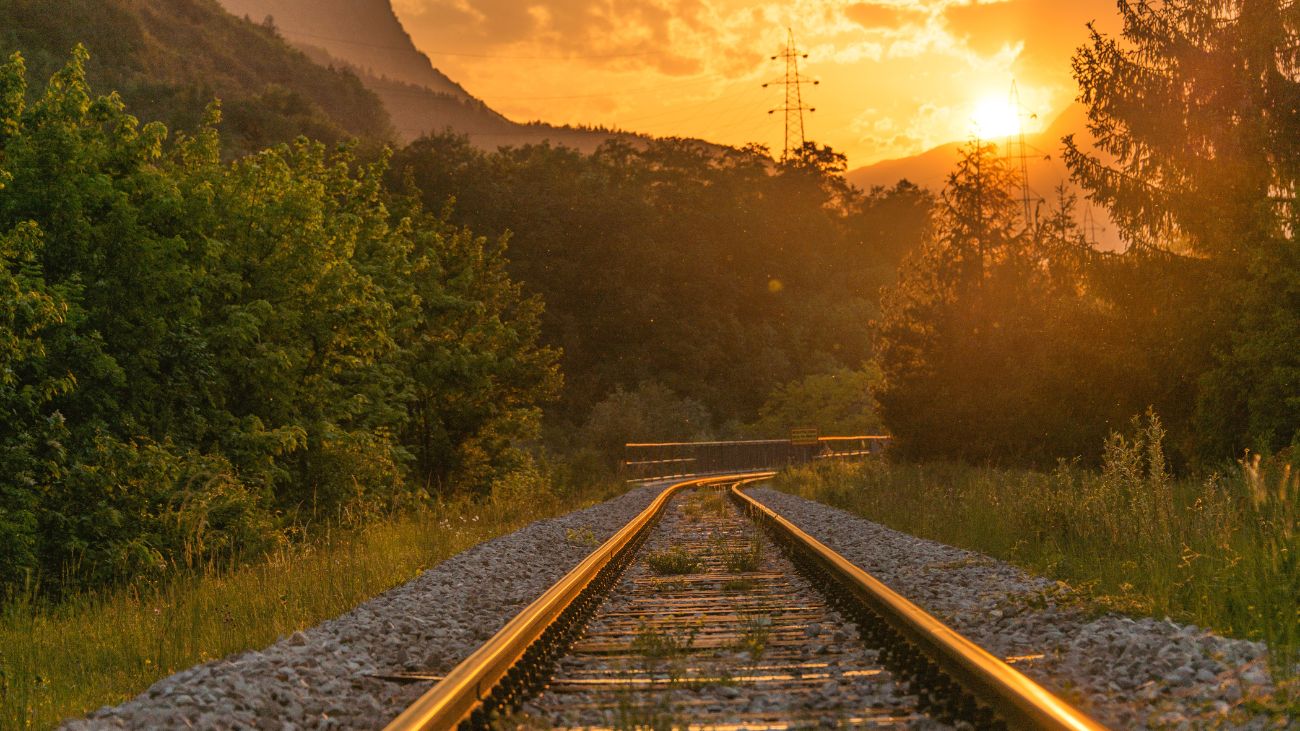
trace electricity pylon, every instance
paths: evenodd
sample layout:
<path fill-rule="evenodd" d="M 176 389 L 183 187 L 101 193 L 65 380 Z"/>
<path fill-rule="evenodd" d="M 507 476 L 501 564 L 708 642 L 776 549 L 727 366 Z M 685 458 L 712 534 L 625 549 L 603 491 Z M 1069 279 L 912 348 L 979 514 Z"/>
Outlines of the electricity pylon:
<path fill-rule="evenodd" d="M 1036 218 L 1031 201 L 1031 190 L 1029 182 L 1029 169 L 1028 165 L 1029 153 L 1025 134 L 1026 118 L 1023 112 L 1017 82 L 1013 79 L 1011 89 L 1009 103 L 1017 121 L 1018 150 L 1013 152 L 1012 139 L 1008 140 L 1008 156 L 1019 161 L 1019 180 L 1017 181 L 1024 209 L 1024 220 L 1027 227 L 1036 228 Z M 1030 119 L 1037 118 L 1033 114 Z"/>
<path fill-rule="evenodd" d="M 763 89 L 775 85 L 785 86 L 785 102 L 783 106 L 768 111 L 769 115 L 784 111 L 785 119 L 785 136 L 782 162 L 788 161 L 793 154 L 802 149 L 806 141 L 804 126 L 804 112 L 812 113 L 816 111 L 816 107 L 805 107 L 802 98 L 802 86 L 807 85 L 819 85 L 819 81 L 809 80 L 802 77 L 799 70 L 799 59 L 808 59 L 808 54 L 799 52 L 796 45 L 793 30 L 789 28 L 787 45 L 783 53 L 771 57 L 772 60 L 784 59 L 786 64 L 786 74 L 783 81 L 776 81 L 763 84 Z"/>

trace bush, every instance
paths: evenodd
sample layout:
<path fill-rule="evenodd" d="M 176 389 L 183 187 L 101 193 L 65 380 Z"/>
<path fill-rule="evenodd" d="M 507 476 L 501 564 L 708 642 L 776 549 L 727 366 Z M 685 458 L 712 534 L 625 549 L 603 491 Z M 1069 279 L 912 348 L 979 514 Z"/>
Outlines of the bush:
<path fill-rule="evenodd" d="M 616 465 L 623 455 L 625 444 L 631 441 L 648 441 L 687 440 L 707 438 L 710 430 L 711 417 L 704 405 L 692 399 L 682 397 L 657 382 L 644 382 L 631 392 L 619 387 L 593 408 L 581 431 L 581 438 L 584 445 L 599 451 L 609 465 Z"/>
<path fill-rule="evenodd" d="M 179 569 L 198 569 L 261 553 L 275 544 L 280 537 L 265 497 L 239 481 L 227 459 L 146 440 L 122 442 L 103 436 L 97 439 L 90 457 L 73 468 L 41 513 L 45 549 L 43 559 L 45 577 L 63 577 L 62 591 L 133 579 L 159 579 Z"/>

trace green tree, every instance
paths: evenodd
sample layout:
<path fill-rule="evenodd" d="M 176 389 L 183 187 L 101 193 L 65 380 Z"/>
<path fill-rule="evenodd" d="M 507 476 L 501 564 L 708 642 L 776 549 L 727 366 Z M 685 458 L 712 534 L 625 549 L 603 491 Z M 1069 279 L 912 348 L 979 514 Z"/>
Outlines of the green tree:
<path fill-rule="evenodd" d="M 758 419 L 745 430 L 758 438 L 787 438 L 793 428 L 814 427 L 824 436 L 856 436 L 881 434 L 883 426 L 873 394 L 881 379 L 878 367 L 871 364 L 860 370 L 840 369 L 827 373 L 813 374 L 778 388 L 771 393 L 759 411 Z"/>
<path fill-rule="evenodd" d="M 898 283 L 887 291 L 876 328 L 878 356 L 884 379 L 876 390 L 883 418 L 904 451 L 917 456 L 1036 462 L 1050 462 L 1058 457 L 1085 453 L 1104 430 L 1110 414 L 1106 399 L 1116 394 L 1113 386 L 1105 386 L 1109 363 L 1097 355 L 1107 321 L 1099 315 L 1105 310 L 1083 273 L 1092 256 L 1074 224 L 1073 200 L 1062 194 L 1042 226 L 1026 227 L 1019 205 L 1007 192 L 1013 189 L 1012 172 L 991 146 L 977 141 L 966 148 L 942 195 L 924 245 L 904 262 Z"/>
<path fill-rule="evenodd" d="M 359 520 L 412 499 L 410 472 L 441 489 L 476 488 L 518 463 L 517 445 L 536 436 L 537 411 L 557 386 L 554 352 L 536 346 L 540 305 L 505 275 L 504 250 L 423 212 L 410 196 L 385 189 L 386 159 L 359 165 L 348 146 L 335 149 L 304 139 L 227 162 L 223 158 L 217 106 L 195 133 L 170 143 L 161 124 L 140 125 L 116 95 L 93 97 L 85 79 L 86 54 L 80 48 L 40 95 L 28 95 L 21 57 L 0 67 L 0 414 L 0 584 L 10 585 L 34 571 L 54 590 L 164 574 L 179 564 L 239 557 L 322 520 Z M 434 452 L 408 428 L 417 421 L 439 424 L 447 441 Z"/>
<path fill-rule="evenodd" d="M 1203 454 L 1210 459 L 1223 459 L 1248 446 L 1268 450 L 1294 443 L 1300 428 L 1300 350 L 1300 257 L 1295 246 L 1299 119 L 1295 111 L 1300 92 L 1296 38 L 1300 17 L 1294 5 L 1276 0 L 1228 0 L 1214 3 L 1174 2 L 1149 3 L 1120 1 L 1123 31 L 1119 38 L 1093 31 L 1091 42 L 1079 50 L 1073 63 L 1098 147 L 1118 162 L 1107 165 L 1067 139 L 1067 160 L 1076 178 L 1109 209 L 1126 239 L 1139 249 L 1166 251 L 1193 258 L 1198 266 L 1185 266 L 1197 280 L 1212 280 L 1214 312 L 1198 320 L 1213 328 L 1209 343 L 1218 362 L 1200 376 L 1197 420 Z"/>

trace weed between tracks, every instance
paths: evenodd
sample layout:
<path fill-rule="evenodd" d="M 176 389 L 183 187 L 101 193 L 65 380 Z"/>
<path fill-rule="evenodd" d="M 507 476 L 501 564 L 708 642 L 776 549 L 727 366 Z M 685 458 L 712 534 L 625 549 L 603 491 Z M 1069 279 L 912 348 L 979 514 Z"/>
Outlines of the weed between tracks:
<path fill-rule="evenodd" d="M 1160 422 L 1151 418 L 1130 437 L 1115 436 L 1107 443 L 1102 471 L 1096 472 L 1065 463 L 1052 473 L 946 464 L 829 464 L 793 471 L 777 479 L 779 489 L 853 512 L 904 532 L 985 553 L 1021 565 L 1036 573 L 1069 582 L 1084 599 L 1100 609 L 1187 621 L 1238 637 L 1265 641 L 1270 647 L 1274 677 L 1292 677 L 1300 655 L 1300 534 L 1300 475 L 1287 464 L 1250 458 L 1231 470 L 1197 479 L 1173 479 L 1164 466 Z"/>
<path fill-rule="evenodd" d="M 662 575 L 684 575 L 697 573 L 703 569 L 703 563 L 701 559 L 682 546 L 673 546 L 664 550 L 649 552 L 646 556 L 646 564 L 656 573 Z"/>
<path fill-rule="evenodd" d="M 771 618 L 765 615 L 746 618 L 741 625 L 741 633 L 735 645 L 735 649 L 748 653 L 752 661 L 757 662 L 763 655 L 767 647 L 770 634 Z"/>
<path fill-rule="evenodd" d="M 763 555 L 763 546 L 760 538 L 755 534 L 746 545 L 738 547 L 731 546 L 726 549 L 723 555 L 724 563 L 728 571 L 735 573 L 746 573 L 758 571 L 762 563 Z"/>
<path fill-rule="evenodd" d="M 195 664 L 271 643 L 277 639 L 341 614 L 466 548 L 512 531 L 533 520 L 563 514 L 614 495 L 613 487 L 582 494 L 530 500 L 525 509 L 512 499 L 452 500 L 357 531 L 336 532 L 310 544 L 280 549 L 260 563 L 235 570 L 215 566 L 154 586 L 137 586 L 48 607 L 20 597 L 0 608 L 0 729 L 45 729 L 106 704 L 120 703 L 141 692 L 158 679 Z"/>

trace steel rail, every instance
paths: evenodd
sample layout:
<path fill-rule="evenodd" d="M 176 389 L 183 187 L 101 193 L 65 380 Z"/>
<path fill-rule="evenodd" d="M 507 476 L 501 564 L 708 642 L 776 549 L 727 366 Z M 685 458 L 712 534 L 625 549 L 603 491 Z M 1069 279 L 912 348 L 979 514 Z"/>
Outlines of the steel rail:
<path fill-rule="evenodd" d="M 918 654 L 925 670 L 946 676 L 993 711 L 1010 729 L 1041 729 L 1079 731 L 1105 731 L 1105 727 L 950 628 L 741 490 L 744 485 L 772 477 L 773 471 L 695 478 L 669 486 L 640 514 L 512 620 L 388 725 L 384 731 L 449 730 L 477 715 L 495 691 L 540 680 L 531 674 L 514 677 L 527 652 L 548 643 L 539 641 L 548 630 L 559 626 L 568 609 L 584 598 L 591 602 L 591 588 L 601 588 L 601 574 L 634 551 L 676 493 L 692 487 L 732 483 L 732 495 L 748 512 L 802 558 L 810 560 L 828 578 L 883 621 Z"/>
<path fill-rule="evenodd" d="M 655 521 L 674 494 L 686 488 L 728 482 L 761 479 L 772 476 L 772 472 L 751 473 L 695 479 L 675 484 L 666 489 L 640 514 L 541 596 L 517 615 L 483 645 L 457 666 L 442 680 L 385 727 L 385 731 L 439 731 L 452 728 L 471 716 L 528 650 L 619 554 L 634 543 Z"/>
<path fill-rule="evenodd" d="M 901 635 L 979 700 L 988 704 L 1011 729 L 1041 729 L 1079 731 L 1106 731 L 1104 727 L 897 593 L 875 578 L 744 492 L 741 485 L 734 485 L 731 494 L 797 550 L 811 557 L 846 589 L 892 626 Z"/>

